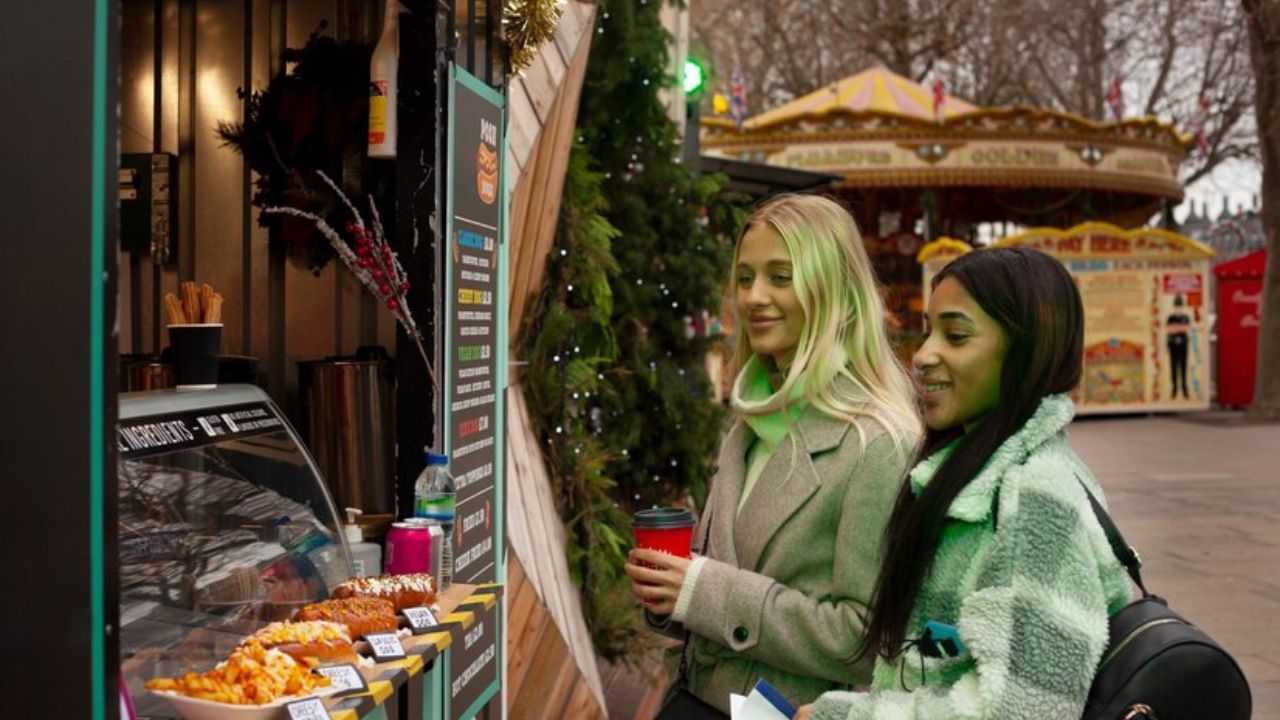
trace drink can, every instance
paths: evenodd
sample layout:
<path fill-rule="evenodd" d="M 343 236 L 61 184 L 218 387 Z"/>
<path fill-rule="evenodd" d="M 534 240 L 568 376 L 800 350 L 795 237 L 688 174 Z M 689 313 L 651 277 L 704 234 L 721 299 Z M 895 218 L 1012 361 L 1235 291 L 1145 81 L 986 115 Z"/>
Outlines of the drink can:
<path fill-rule="evenodd" d="M 400 522 L 393 523 L 386 537 L 386 556 L 385 569 L 388 574 L 428 573 L 437 578 L 441 567 L 441 555 L 444 537 L 442 529 L 438 523 L 420 518 L 411 518 Z"/>

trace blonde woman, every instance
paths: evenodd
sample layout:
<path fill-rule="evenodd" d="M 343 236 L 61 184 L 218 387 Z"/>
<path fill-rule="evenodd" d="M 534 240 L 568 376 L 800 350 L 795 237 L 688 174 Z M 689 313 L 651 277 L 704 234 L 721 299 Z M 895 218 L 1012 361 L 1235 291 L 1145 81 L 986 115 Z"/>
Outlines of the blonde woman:
<path fill-rule="evenodd" d="M 767 680 L 794 704 L 808 703 L 825 691 L 867 683 L 871 673 L 860 640 L 881 557 L 881 537 L 921 431 L 911 382 L 889 347 L 880 294 L 857 228 L 849 214 L 831 199 L 786 194 L 757 208 L 735 250 L 732 287 L 736 317 L 736 358 L 742 364 L 731 395 L 734 419 L 720 450 L 719 467 L 695 536 L 695 556 L 691 561 L 643 549 L 632 550 L 626 570 L 653 626 L 688 640 L 687 647 L 669 657 L 673 677 L 701 700 L 727 712 L 730 693 L 747 694 L 759 677 Z"/>

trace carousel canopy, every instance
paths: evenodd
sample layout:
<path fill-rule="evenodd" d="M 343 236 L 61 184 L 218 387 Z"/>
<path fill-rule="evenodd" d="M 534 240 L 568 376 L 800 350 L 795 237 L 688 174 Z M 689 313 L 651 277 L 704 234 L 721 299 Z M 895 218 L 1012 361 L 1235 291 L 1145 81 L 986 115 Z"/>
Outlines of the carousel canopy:
<path fill-rule="evenodd" d="M 933 122 L 936 118 L 931 90 L 894 73 L 882 66 L 876 66 L 744 121 L 744 129 L 750 131 L 771 127 L 792 121 L 820 118 L 834 112 L 857 114 L 879 114 L 891 117 L 913 118 Z M 944 93 L 941 111 L 948 118 L 977 109 L 974 105 Z"/>
<path fill-rule="evenodd" d="M 970 221 L 1014 220 L 1020 224 L 1070 224 L 1095 217 L 1130 226 L 1144 223 L 1166 201 L 1179 202 L 1184 192 L 1177 173 L 1193 138 L 1152 117 L 1100 122 L 1049 109 L 1020 106 L 983 108 L 944 94 L 939 113 L 935 113 L 932 90 L 877 66 L 746 120 L 739 131 L 732 122 L 717 117 L 702 120 L 701 148 L 704 155 L 840 176 L 837 192 L 878 194 L 881 207 L 914 204 L 918 191 L 935 191 L 941 212 Z"/>

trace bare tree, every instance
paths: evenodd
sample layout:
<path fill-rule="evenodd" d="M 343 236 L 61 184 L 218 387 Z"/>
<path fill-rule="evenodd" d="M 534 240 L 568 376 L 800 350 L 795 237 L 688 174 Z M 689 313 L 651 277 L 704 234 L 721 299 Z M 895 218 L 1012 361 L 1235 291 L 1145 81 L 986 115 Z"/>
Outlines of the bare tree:
<path fill-rule="evenodd" d="M 715 86 L 727 88 L 734 70 L 742 71 L 750 112 L 754 114 L 836 81 L 868 64 L 871 58 L 858 43 L 849 42 L 838 33 L 830 32 L 824 0 L 795 0 L 791 2 L 737 2 L 733 0 L 701 0 L 691 3 L 691 13 L 695 31 L 695 41 L 705 47 L 712 60 L 711 79 Z"/>
<path fill-rule="evenodd" d="M 1239 158 L 1256 158 L 1258 145 L 1251 110 L 1254 104 L 1254 88 L 1247 71 L 1248 53 L 1245 20 L 1240 6 L 1202 0 L 1143 0 L 1134 7 L 1135 15 L 1128 24 L 1137 31 L 1118 68 L 1119 76 L 1138 80 L 1132 84 L 1140 103 L 1135 106 L 1142 115 L 1162 117 L 1185 129 L 1191 128 L 1202 111 L 1206 116 L 1204 128 L 1206 152 L 1196 149 L 1183 168 L 1183 182 L 1190 185 L 1222 162 Z"/>
<path fill-rule="evenodd" d="M 973 25 L 983 30 L 968 36 L 951 51 L 938 68 L 944 78 L 948 92 L 982 106 L 991 107 L 1027 103 L 1040 94 L 1036 78 L 1037 38 L 1024 29 L 1034 25 L 1033 10 L 1028 3 L 973 2 L 968 11 Z"/>
<path fill-rule="evenodd" d="M 837 0 L 826 5 L 829 15 L 830 27 L 851 42 L 862 45 L 870 56 L 894 72 L 919 81 L 929 74 L 936 62 L 947 57 L 980 29 L 975 26 L 975 12 L 983 3 L 979 0 Z"/>
<path fill-rule="evenodd" d="M 1261 420 L 1280 420 L 1280 116 L 1280 0 L 1241 0 L 1247 19 L 1250 54 L 1256 86 L 1256 122 L 1261 149 L 1263 170 L 1262 189 L 1262 217 L 1268 256 L 1264 281 L 1254 401 L 1249 411 L 1250 417 Z"/>

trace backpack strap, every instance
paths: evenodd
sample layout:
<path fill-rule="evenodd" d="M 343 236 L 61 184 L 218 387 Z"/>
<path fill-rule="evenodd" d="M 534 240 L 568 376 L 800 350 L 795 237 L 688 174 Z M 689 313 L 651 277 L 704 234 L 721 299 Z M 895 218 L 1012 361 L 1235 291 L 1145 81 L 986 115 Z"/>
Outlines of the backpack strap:
<path fill-rule="evenodd" d="M 1137 553 L 1124 539 L 1122 535 L 1106 511 L 1077 473 L 1076 477 L 1089 500 L 1094 515 L 1103 530 L 1114 555 L 1140 589 L 1145 597 L 1152 596 L 1145 587 L 1140 574 L 1141 560 Z"/>

